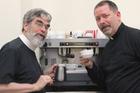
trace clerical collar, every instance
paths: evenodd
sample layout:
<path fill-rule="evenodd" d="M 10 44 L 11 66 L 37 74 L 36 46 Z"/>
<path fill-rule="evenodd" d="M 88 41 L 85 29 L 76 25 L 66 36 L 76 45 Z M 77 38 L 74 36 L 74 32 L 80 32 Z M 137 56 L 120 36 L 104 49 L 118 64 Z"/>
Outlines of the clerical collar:
<path fill-rule="evenodd" d="M 115 40 L 114 39 L 112 36 L 108 38 L 111 40 Z"/>
<path fill-rule="evenodd" d="M 124 24 L 122 22 L 117 31 L 113 36 L 109 37 L 110 40 L 113 40 L 118 37 L 124 26 Z"/>
<path fill-rule="evenodd" d="M 26 38 L 24 34 L 21 34 L 19 37 L 26 46 L 33 51 L 35 51 L 36 47 L 33 46 L 30 41 Z"/>

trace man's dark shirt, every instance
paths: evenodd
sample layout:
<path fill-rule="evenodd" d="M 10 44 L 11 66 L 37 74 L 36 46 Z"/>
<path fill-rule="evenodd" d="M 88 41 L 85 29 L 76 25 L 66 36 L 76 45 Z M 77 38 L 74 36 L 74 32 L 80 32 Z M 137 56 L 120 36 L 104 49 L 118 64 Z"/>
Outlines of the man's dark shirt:
<path fill-rule="evenodd" d="M 100 87 L 105 87 L 107 91 L 107 93 L 140 93 L 140 30 L 132 28 L 126 26 L 122 23 L 119 28 L 116 34 L 113 36 L 113 40 L 110 40 L 107 44 L 101 56 L 97 59 L 96 66 L 94 64 L 93 69 L 88 69 L 88 73 L 91 78 L 93 81 L 98 83 Z"/>
<path fill-rule="evenodd" d="M 10 42 L 3 46 L 1 50 L 0 51 L 0 84 L 7 84 L 11 82 L 24 83 L 29 83 L 31 84 L 36 82 L 43 73 L 39 65 L 35 55 L 35 52 L 28 48 L 20 39 L 21 38 L 18 38 Z M 41 92 L 33 92 L 36 93 L 45 93 L 40 91 Z"/>

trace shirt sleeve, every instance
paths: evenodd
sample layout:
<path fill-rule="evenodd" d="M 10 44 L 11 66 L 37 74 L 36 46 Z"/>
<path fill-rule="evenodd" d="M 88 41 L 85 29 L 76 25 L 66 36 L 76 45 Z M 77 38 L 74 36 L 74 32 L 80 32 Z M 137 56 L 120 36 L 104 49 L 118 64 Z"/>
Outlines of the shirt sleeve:
<path fill-rule="evenodd" d="M 8 46 L 4 46 L 0 51 L 0 83 L 6 84 L 7 83 L 14 81 L 15 68 L 16 58 L 16 53 L 15 49 Z"/>
<path fill-rule="evenodd" d="M 101 68 L 100 70 L 96 64 L 93 64 L 93 68 L 91 69 L 87 69 L 89 77 L 90 77 L 94 84 L 95 82 L 101 89 L 105 89 L 104 79 L 104 75 L 102 71 L 101 72 Z"/>
<path fill-rule="evenodd" d="M 136 54 L 136 55 L 139 59 L 140 61 L 140 34 L 139 32 L 139 36 L 136 37 L 135 42 L 134 49 L 136 50 L 134 50 Z"/>
<path fill-rule="evenodd" d="M 140 30 L 136 30 L 136 28 L 133 32 L 135 31 L 136 32 L 130 35 L 132 36 L 128 36 L 132 38 L 129 38 L 129 42 L 131 46 L 131 50 L 133 51 L 134 57 L 138 58 L 140 61 Z"/>

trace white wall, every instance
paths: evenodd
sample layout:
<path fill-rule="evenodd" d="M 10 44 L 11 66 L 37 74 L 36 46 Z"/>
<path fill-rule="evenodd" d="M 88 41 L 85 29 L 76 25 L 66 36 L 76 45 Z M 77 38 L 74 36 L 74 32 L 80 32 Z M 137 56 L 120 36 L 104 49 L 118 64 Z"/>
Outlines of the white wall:
<path fill-rule="evenodd" d="M 23 18 L 24 14 L 30 9 L 32 8 L 32 2 L 34 1 L 30 0 L 20 0 L 21 2 L 21 7 L 20 5 L 21 11 L 21 18 Z"/>
<path fill-rule="evenodd" d="M 92 9 L 93 5 L 92 2 L 94 1 L 90 0 L 44 0 L 36 1 L 38 0 L 33 0 L 33 8 L 36 8 L 37 7 L 45 9 L 52 15 L 53 19 L 51 24 L 52 28 L 52 31 L 58 32 L 65 31 L 65 32 L 70 31 L 81 30 L 86 29 L 90 29 L 94 27 L 94 20 L 93 22 L 94 17 L 92 15 Z"/>
<path fill-rule="evenodd" d="M 45 9 L 52 14 L 53 19 L 52 22 L 52 30 L 55 31 L 69 31 L 79 29 L 91 28 L 92 26 L 91 22 L 92 23 L 93 23 L 92 19 L 93 19 L 91 15 L 92 15 L 92 11 L 88 11 L 92 9 L 92 3 L 91 1 L 93 0 L 44 0 L 36 1 L 38 0 L 33 0 L 33 7 L 40 7 Z"/>
<path fill-rule="evenodd" d="M 20 19 L 21 21 L 20 14 L 21 10 L 19 9 L 21 9 L 20 0 L 0 0 L 0 47 L 4 44 L 12 39 L 15 39 L 13 38 L 17 37 L 21 30 L 20 29 L 20 23 L 21 25 L 20 21 L 21 23 Z"/>
<path fill-rule="evenodd" d="M 140 9 L 139 11 L 140 7 L 140 1 L 138 0 L 112 0 L 117 3 L 115 4 L 117 4 L 122 16 L 122 19 L 124 23 L 132 27 L 135 27 L 140 29 L 140 20 L 139 22 L 140 18 L 140 11 L 139 13 Z"/>
<path fill-rule="evenodd" d="M 33 2 L 33 3 L 32 7 L 34 8 L 38 7 L 43 8 L 50 12 L 51 13 L 53 17 L 52 26 L 52 31 L 60 32 L 61 31 L 71 31 L 88 29 L 92 29 L 97 28 L 97 27 L 93 14 L 93 9 L 96 4 L 102 0 L 32 0 Z M 139 10 L 140 8 L 139 4 L 140 2 L 139 0 L 112 0 L 118 5 L 119 9 L 120 10 L 122 14 L 122 18 L 123 22 L 131 26 L 133 26 L 139 28 L 140 28 L 140 24 L 139 19 L 140 21 L 139 15 L 140 17 L 140 12 L 138 12 L 138 8 Z"/>
<path fill-rule="evenodd" d="M 0 47 L 8 41 L 12 40 L 12 39 L 17 37 L 21 32 L 21 23 L 22 18 L 26 11 L 32 8 L 42 8 L 46 10 L 52 15 L 53 19 L 51 25 L 52 31 L 55 32 L 62 32 L 77 31 L 91 29 L 96 29 L 97 27 L 93 14 L 93 9 L 96 3 L 97 4 L 100 0 L 0 0 L 0 14 L 1 12 L 0 21 Z M 140 30 L 140 21 L 139 23 L 140 17 L 140 11 L 139 13 L 140 5 L 139 6 L 140 1 L 138 0 L 113 0 L 119 7 L 120 12 L 121 10 L 122 18 L 123 22 L 130 26 L 139 28 Z"/>

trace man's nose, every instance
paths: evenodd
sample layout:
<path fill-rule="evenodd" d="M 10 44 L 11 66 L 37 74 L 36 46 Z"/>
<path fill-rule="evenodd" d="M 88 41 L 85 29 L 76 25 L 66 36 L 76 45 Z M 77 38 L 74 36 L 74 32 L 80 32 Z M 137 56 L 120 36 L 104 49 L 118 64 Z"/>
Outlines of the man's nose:
<path fill-rule="evenodd" d="M 99 24 L 103 24 L 107 21 L 105 21 L 106 19 L 102 17 L 101 17 L 99 21 L 98 22 Z"/>
<path fill-rule="evenodd" d="M 105 23 L 105 18 L 102 18 L 101 16 L 99 23 L 101 24 Z"/>
<path fill-rule="evenodd" d="M 44 33 L 47 31 L 45 27 L 46 26 L 42 26 L 41 28 L 41 32 Z"/>

